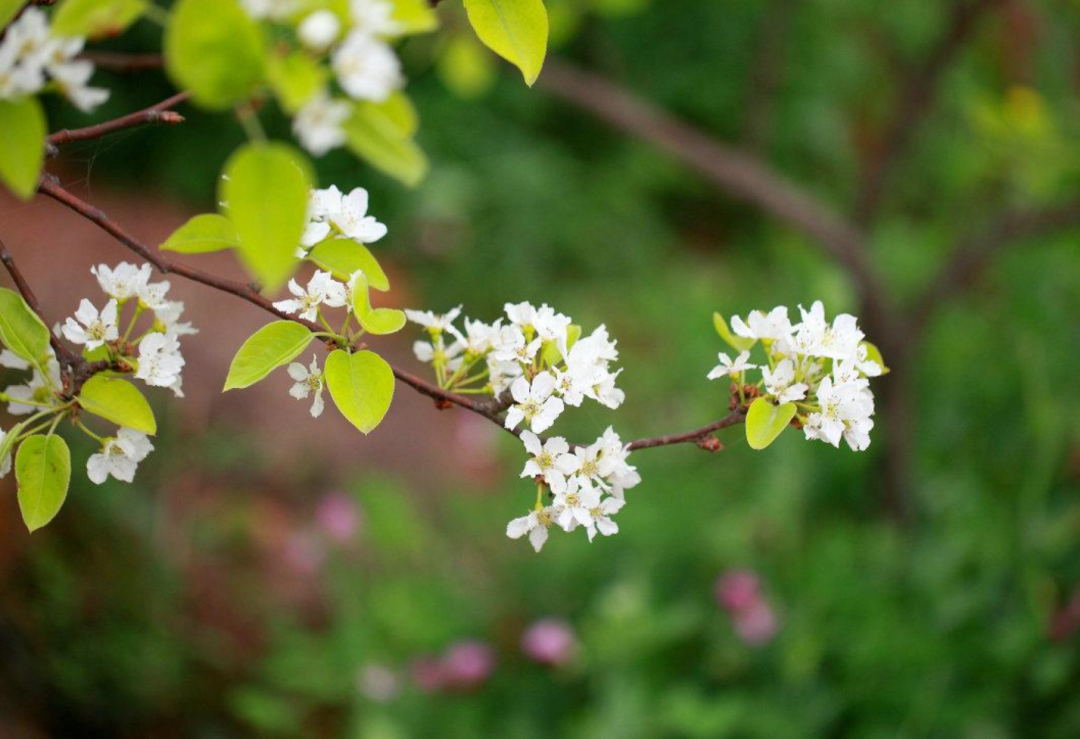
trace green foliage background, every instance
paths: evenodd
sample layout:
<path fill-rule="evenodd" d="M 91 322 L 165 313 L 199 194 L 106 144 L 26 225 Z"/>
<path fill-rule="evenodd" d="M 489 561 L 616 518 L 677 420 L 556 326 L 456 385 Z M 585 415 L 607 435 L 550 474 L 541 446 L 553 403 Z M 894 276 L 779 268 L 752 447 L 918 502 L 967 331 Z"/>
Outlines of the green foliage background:
<path fill-rule="evenodd" d="M 93 488 L 77 474 L 63 515 L 20 553 L 0 596 L 0 709 L 58 736 L 535 737 L 877 737 L 1062 738 L 1080 735 L 1080 654 L 1075 636 L 1050 640 L 1047 626 L 1080 582 L 1080 440 L 1075 419 L 1080 408 L 1080 233 L 1066 230 L 1011 249 L 966 294 L 952 298 L 930 327 L 916 361 L 915 523 L 901 528 L 881 516 L 880 439 L 862 456 L 785 436 L 765 452 L 752 453 L 733 429 L 716 457 L 688 447 L 634 455 L 644 479 L 619 519 L 621 534 L 591 546 L 581 537 L 555 537 L 541 556 L 501 536 L 505 521 L 519 512 L 518 449 L 505 446 L 505 476 L 480 490 L 443 488 L 432 498 L 372 470 L 355 470 L 350 489 L 367 514 L 360 552 L 335 549 L 317 579 L 319 602 L 302 608 L 276 597 L 277 577 L 260 562 L 261 495 L 309 517 L 319 472 L 302 468 L 288 481 L 261 478 L 259 449 L 223 433 L 187 440 L 163 427 L 155 453 L 132 486 Z M 550 302 L 586 326 L 606 322 L 623 350 L 627 397 L 617 425 L 626 437 L 698 425 L 726 407 L 720 390 L 703 379 L 720 347 L 709 317 L 823 298 L 830 312 L 855 309 L 852 285 L 812 243 L 718 193 L 653 148 L 613 132 L 501 68 L 481 95 L 464 99 L 444 82 L 463 70 L 446 69 L 438 43 L 420 39 L 404 47 L 432 173 L 411 191 L 340 156 L 319 161 L 320 182 L 367 186 L 391 232 L 379 255 L 409 272 L 429 308 L 466 304 L 472 314 L 490 319 L 511 298 Z M 948 4 L 914 0 L 702 1 L 551 0 L 557 53 L 609 75 L 726 141 L 745 142 L 763 32 L 785 16 L 777 88 L 760 146 L 778 168 L 842 210 L 855 199 L 860 165 L 896 100 L 896 68 L 923 59 L 943 30 Z M 871 254 L 897 296 L 910 299 L 933 277 L 955 239 L 1010 207 L 1040 207 L 1067 200 L 1078 188 L 1076 63 L 1080 56 L 1080 5 L 1033 0 L 1013 4 L 1034 20 L 1034 38 L 1024 38 L 1006 12 L 991 18 L 944 78 L 937 105 L 894 178 Z M 93 149 L 95 178 L 156 185 L 202 206 L 212 203 L 214 178 L 243 135 L 236 125 L 192 112 L 187 123 L 163 135 L 133 135 Z M 500 657 L 493 680 L 473 693 L 433 697 L 410 689 L 392 703 L 374 704 L 356 690 L 356 669 L 370 660 L 399 665 L 463 638 L 489 639 Z M 712 596 L 715 577 L 732 566 L 758 570 L 782 623 L 776 641 L 760 649 L 741 644 Z M 182 544 L 157 537 L 159 495 L 195 459 L 224 501 L 211 513 L 186 519 Z M 526 662 L 516 647 L 524 625 L 551 613 L 571 620 L 583 641 L 578 661 L 553 672 Z M 149 74 L 133 86 L 118 77 L 105 117 L 163 98 L 170 88 Z M 232 620 L 199 619 L 200 588 L 214 588 Z M 599 431 L 615 417 L 598 412 L 578 420 L 578 436 Z M 154 48 L 155 34 L 140 26 L 124 45 Z M 79 123 L 70 112 L 50 111 L 54 127 Z"/>

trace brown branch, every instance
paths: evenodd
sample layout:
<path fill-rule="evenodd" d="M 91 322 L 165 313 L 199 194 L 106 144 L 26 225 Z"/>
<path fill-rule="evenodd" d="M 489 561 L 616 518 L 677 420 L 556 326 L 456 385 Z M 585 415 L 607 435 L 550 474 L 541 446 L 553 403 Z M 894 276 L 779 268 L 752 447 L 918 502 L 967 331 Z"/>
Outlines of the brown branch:
<path fill-rule="evenodd" d="M 916 307 L 912 322 L 913 329 L 917 332 L 924 327 L 938 306 L 959 290 L 973 283 L 987 268 L 994 257 L 1009 247 L 1027 239 L 1067 228 L 1080 228 L 1080 199 L 1042 211 L 1015 211 L 1006 214 L 991 226 L 961 240 L 953 250 L 952 255 L 933 283 L 925 290 Z"/>
<path fill-rule="evenodd" d="M 163 55 L 154 53 L 137 54 L 102 51 L 86 51 L 79 55 L 79 58 L 92 62 L 98 69 L 121 73 L 130 73 L 158 69 L 164 66 Z"/>
<path fill-rule="evenodd" d="M 868 224 L 878 211 L 891 172 L 913 142 L 921 123 L 930 112 L 942 78 L 976 27 L 982 16 L 1003 0 L 955 0 L 947 30 L 930 53 L 922 62 L 911 69 L 897 100 L 892 119 L 887 126 L 881 153 L 869 163 L 855 208 L 855 221 L 860 224 Z"/>
<path fill-rule="evenodd" d="M 19 292 L 27 304 L 34 313 L 41 317 L 41 309 L 38 300 L 16 264 L 12 255 L 4 242 L 0 239 L 0 260 L 4 265 Z M 49 328 L 50 341 L 60 361 L 67 366 L 73 365 L 79 358 L 66 347 Z"/>
<path fill-rule="evenodd" d="M 183 116 L 169 109 L 182 103 L 190 98 L 190 93 L 184 91 L 145 109 L 102 123 L 78 129 L 64 129 L 51 134 L 47 139 L 47 143 L 57 146 L 76 141 L 96 139 L 118 131 L 149 124 L 178 124 L 184 121 Z"/>
<path fill-rule="evenodd" d="M 166 274 L 174 274 L 240 298 L 280 318 L 301 324 L 318 333 L 324 329 L 320 325 L 285 313 L 274 307 L 272 302 L 244 283 L 228 280 L 177 262 L 161 254 L 132 236 L 103 212 L 74 195 L 49 178 L 45 178 L 39 185 L 39 192 L 48 196 L 105 230 L 122 244 Z M 520 435 L 520 430 L 505 429 L 501 415 L 506 407 L 497 399 L 474 399 L 445 390 L 399 368 L 392 367 L 395 378 L 433 400 L 441 407 L 452 404 L 486 418 L 516 437 Z M 698 442 L 714 431 L 734 424 L 742 420 L 742 414 L 734 413 L 708 426 L 685 433 L 637 440 L 631 443 L 631 449 L 641 449 L 686 442 Z"/>
<path fill-rule="evenodd" d="M 630 451 L 684 443 L 693 443 L 709 451 L 719 451 L 720 447 L 703 442 L 717 431 L 745 421 L 745 410 L 736 410 L 719 420 L 700 428 L 682 433 L 639 439 L 629 443 L 628 447 Z"/>
<path fill-rule="evenodd" d="M 600 75 L 578 69 L 557 58 L 549 58 L 538 81 L 541 87 L 627 133 L 658 146 L 709 180 L 725 193 L 755 205 L 823 246 L 848 271 L 863 301 L 874 303 L 885 300 L 885 295 L 866 258 L 864 236 L 856 226 L 846 221 L 829 206 L 775 171 L 766 163 L 748 153 L 723 143 L 634 95 Z M 889 310 L 874 311 L 887 317 Z"/>

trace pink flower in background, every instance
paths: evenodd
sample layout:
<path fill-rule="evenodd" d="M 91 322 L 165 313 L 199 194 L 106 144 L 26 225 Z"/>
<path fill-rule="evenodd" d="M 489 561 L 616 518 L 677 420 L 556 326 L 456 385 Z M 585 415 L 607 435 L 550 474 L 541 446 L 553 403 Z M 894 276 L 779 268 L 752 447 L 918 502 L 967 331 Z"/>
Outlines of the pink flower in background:
<path fill-rule="evenodd" d="M 779 626 L 777 616 L 762 592 L 760 579 L 756 573 L 746 570 L 733 570 L 722 575 L 717 582 L 715 592 L 717 602 L 731 616 L 736 634 L 747 644 L 758 646 L 769 643 L 777 633 Z"/>
<path fill-rule="evenodd" d="M 283 555 L 286 565 L 297 574 L 308 575 L 316 573 L 321 567 L 325 558 L 325 551 L 323 543 L 310 533 L 306 531 L 298 531 L 290 534 L 285 542 Z"/>
<path fill-rule="evenodd" d="M 450 646 L 442 658 L 442 672 L 449 687 L 465 690 L 477 687 L 486 681 L 494 671 L 495 661 L 493 650 L 487 644 L 476 641 L 463 641 Z"/>
<path fill-rule="evenodd" d="M 316 510 L 315 516 L 319 526 L 329 537 L 340 543 L 346 543 L 354 537 L 361 524 L 361 513 L 357 504 L 353 498 L 347 494 L 339 492 L 335 492 L 325 495 L 320 501 Z"/>
<path fill-rule="evenodd" d="M 577 641 L 572 627 L 563 620 L 549 618 L 536 621 L 529 627 L 523 636 L 521 644 L 522 651 L 533 660 L 547 665 L 558 666 L 565 664 L 573 658 L 577 648 Z"/>
<path fill-rule="evenodd" d="M 357 688 L 361 693 L 372 701 L 381 702 L 388 702 L 396 698 L 400 692 L 400 678 L 395 671 L 384 665 L 376 663 L 369 663 L 360 669 L 357 676 Z"/>

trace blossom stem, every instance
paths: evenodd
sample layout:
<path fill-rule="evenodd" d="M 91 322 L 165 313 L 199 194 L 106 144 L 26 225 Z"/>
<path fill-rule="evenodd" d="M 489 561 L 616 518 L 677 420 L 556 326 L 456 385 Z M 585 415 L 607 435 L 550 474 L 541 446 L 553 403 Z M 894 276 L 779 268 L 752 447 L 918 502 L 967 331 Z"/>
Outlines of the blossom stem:
<path fill-rule="evenodd" d="M 236 114 L 238 119 L 244 129 L 246 134 L 250 140 L 261 143 L 266 141 L 267 137 L 256 112 L 250 103 L 246 103 L 236 107 Z"/>
<path fill-rule="evenodd" d="M 52 404 L 26 399 L 18 399 L 4 393 L 0 393 L 0 402 L 11 403 L 36 407 L 51 409 L 59 407 Z"/>
<path fill-rule="evenodd" d="M 105 444 L 105 438 L 97 434 L 87 427 L 83 422 L 76 420 L 75 425 L 86 434 L 100 443 Z"/>
<path fill-rule="evenodd" d="M 144 309 L 140 302 L 137 306 L 122 338 L 122 342 L 127 342 L 130 335 L 137 321 Z"/>

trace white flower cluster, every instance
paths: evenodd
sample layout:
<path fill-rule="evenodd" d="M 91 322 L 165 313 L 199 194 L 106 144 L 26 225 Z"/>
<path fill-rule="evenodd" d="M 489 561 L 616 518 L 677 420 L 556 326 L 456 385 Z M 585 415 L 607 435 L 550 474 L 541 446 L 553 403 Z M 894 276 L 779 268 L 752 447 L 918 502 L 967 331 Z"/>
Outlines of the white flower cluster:
<path fill-rule="evenodd" d="M 597 532 L 608 537 L 618 532 L 618 525 L 611 519 L 625 504 L 624 491 L 639 484 L 641 479 L 634 466 L 628 464 L 629 451 L 623 444 L 618 434 L 610 427 L 590 446 L 571 448 L 564 437 L 552 437 L 543 442 L 532 432 L 522 431 L 521 438 L 530 457 L 520 475 L 533 478 L 538 482 L 537 500 L 533 510 L 525 516 L 511 520 L 507 526 L 507 535 L 515 540 L 526 535 L 537 553 L 548 539 L 550 526 L 555 525 L 568 532 L 582 527 L 592 542 Z M 543 504 L 543 493 L 545 486 L 554 496 L 549 506 Z"/>
<path fill-rule="evenodd" d="M 515 539 L 527 534 L 536 551 L 540 550 L 553 524 L 570 531 L 583 526 L 591 542 L 597 531 L 607 536 L 619 530 L 611 518 L 624 504 L 623 491 L 640 483 L 640 477 L 626 461 L 629 453 L 611 427 L 592 445 L 572 449 L 562 436 L 542 441 L 537 435 L 549 429 L 568 406 L 578 407 L 587 397 L 611 409 L 621 406 L 625 396 L 614 384 L 622 369 L 612 371 L 611 365 L 618 357 L 617 347 L 603 325 L 584 338 L 572 319 L 545 304 L 539 307 L 525 302 L 504 305 L 506 317 L 489 324 L 464 318 L 464 333 L 454 325 L 461 313 L 460 306 L 444 314 L 406 309 L 407 319 L 426 328 L 428 340 L 414 343 L 414 353 L 420 361 L 432 364 L 440 388 L 461 394 L 510 395 L 505 424 L 509 430 L 525 425 L 520 435 L 531 457 L 521 474 L 538 480 L 536 507 L 527 515 L 510 522 L 506 534 Z M 544 504 L 543 494 L 547 489 L 554 497 L 549 506 Z"/>
<path fill-rule="evenodd" d="M 619 355 L 603 324 L 589 336 L 580 338 L 580 327 L 572 325 L 572 320 L 545 304 L 538 308 L 524 302 L 505 305 L 507 324 L 501 318 L 490 324 L 464 318 L 464 334 L 453 325 L 461 311 L 460 306 L 441 316 L 429 311 L 405 310 L 407 318 L 427 329 L 431 341 L 419 341 L 414 344 L 414 353 L 420 361 L 433 364 L 443 389 L 500 395 L 508 388 L 514 402 L 509 409 L 505 425 L 512 430 L 523 422 L 535 433 L 541 433 L 551 426 L 568 405 L 578 407 L 586 397 L 615 410 L 626 397 L 614 384 L 622 369 L 611 372 L 610 365 Z M 479 382 L 486 383 L 475 390 L 469 387 Z M 445 333 L 454 338 L 447 346 Z M 482 369 L 477 374 L 470 374 L 482 365 Z"/>
<path fill-rule="evenodd" d="M 801 321 L 792 325 L 786 307 L 780 306 L 767 313 L 752 311 L 745 321 L 736 315 L 731 318 L 731 328 L 738 337 L 755 342 L 760 341 L 766 352 L 767 364 L 749 364 L 750 350 L 743 351 L 733 360 L 725 353 L 719 354 L 720 364 L 707 374 L 709 379 L 732 377 L 741 396 L 744 392 L 745 372 L 760 368 L 762 376 L 759 392 L 779 404 L 796 403 L 798 418 L 807 439 L 818 439 L 838 447 L 842 438 L 853 450 L 862 451 L 868 447 L 873 426 L 874 400 L 867 378 L 881 375 L 885 368 L 870 356 L 871 346 L 866 342 L 854 316 L 840 313 L 831 323 L 826 321 L 822 302 L 816 301 L 809 311 L 799 306 Z"/>
<path fill-rule="evenodd" d="M 402 88 L 405 82 L 400 63 L 390 43 L 405 31 L 393 17 L 394 3 L 390 0 L 348 0 L 347 27 L 343 28 L 342 17 L 328 9 L 317 10 L 301 17 L 296 27 L 296 34 L 301 44 L 312 54 L 328 54 L 337 85 L 349 99 L 380 103 L 386 101 L 393 92 Z M 313 95 L 295 115 L 292 128 L 302 145 L 314 155 L 319 156 L 346 143 L 342 126 L 352 113 L 352 106 L 348 100 L 336 98 L 328 86 Z M 296 0 L 243 0 L 244 7 L 252 17 L 284 23 L 294 20 L 304 7 Z"/>
<path fill-rule="evenodd" d="M 87 85 L 94 72 L 94 65 L 89 61 L 76 58 L 84 46 L 85 39 L 78 37 L 61 37 L 52 35 L 45 12 L 33 7 L 27 7 L 21 16 L 6 28 L 0 47 L 0 99 L 15 99 L 38 93 L 49 83 L 83 112 L 89 112 L 109 98 L 108 90 Z"/>
<path fill-rule="evenodd" d="M 336 236 L 351 239 L 361 244 L 369 244 L 377 241 L 387 234 L 387 227 L 368 213 L 369 193 L 362 187 L 354 188 L 347 196 L 333 185 L 325 189 L 313 189 L 310 195 L 308 209 L 308 224 L 302 236 L 298 258 L 303 258 L 309 249 L 326 239 Z"/>

